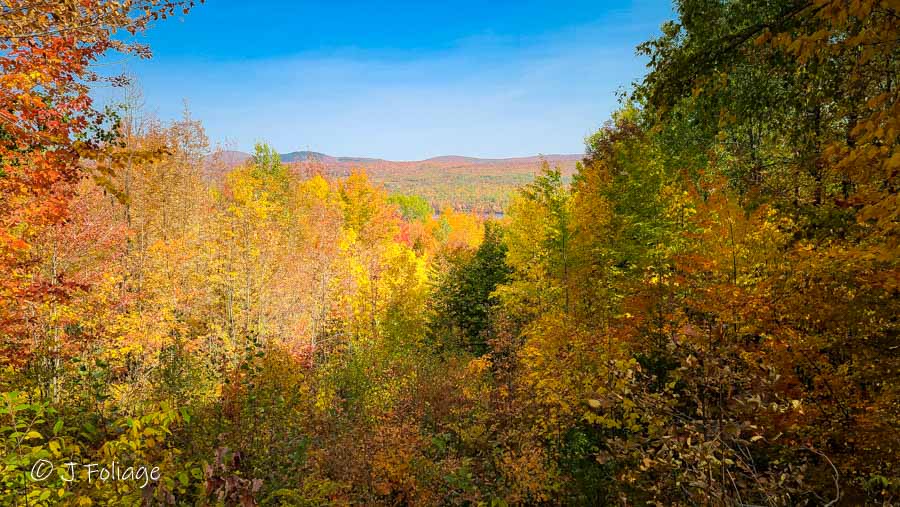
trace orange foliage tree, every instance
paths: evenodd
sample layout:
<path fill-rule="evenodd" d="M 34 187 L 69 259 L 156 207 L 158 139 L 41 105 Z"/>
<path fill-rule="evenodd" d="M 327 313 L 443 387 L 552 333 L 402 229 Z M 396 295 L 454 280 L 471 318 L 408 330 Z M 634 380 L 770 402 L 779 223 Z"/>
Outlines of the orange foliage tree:
<path fill-rule="evenodd" d="M 116 36 L 121 30 L 133 34 L 143 30 L 153 21 L 193 7 L 194 1 L 145 0 L 124 2 L 93 0 L 74 2 L 56 2 L 13 0 L 0 4 L 0 271 L 5 272 L 0 284 L 0 327 L 5 347 L 22 347 L 20 332 L 23 316 L 19 311 L 25 301 L 61 296 L 66 290 L 65 274 L 59 273 L 47 284 L 32 279 L 29 266 L 37 262 L 29 246 L 42 228 L 65 220 L 75 183 L 85 172 L 88 159 L 98 166 L 111 165 L 111 161 L 103 159 L 102 150 L 109 140 L 107 116 L 93 108 L 89 94 L 90 84 L 101 79 L 90 67 L 111 50 L 147 57 L 150 51 L 144 46 L 125 42 Z M 16 359 L 18 355 L 11 350 L 4 354 L 4 361 Z"/>

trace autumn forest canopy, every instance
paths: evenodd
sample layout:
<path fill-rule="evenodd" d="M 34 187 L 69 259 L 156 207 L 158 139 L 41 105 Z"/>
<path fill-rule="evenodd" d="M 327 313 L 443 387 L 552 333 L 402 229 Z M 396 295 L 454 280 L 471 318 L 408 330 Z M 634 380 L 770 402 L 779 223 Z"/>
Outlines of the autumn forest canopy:
<path fill-rule="evenodd" d="M 216 150 L 196 116 L 163 123 L 132 101 L 106 107 L 91 95 L 97 87 L 130 87 L 126 80 L 99 70 L 108 57 L 151 58 L 151 48 L 125 40 L 205 6 L 178 0 L 0 0 L 0 505 L 485 505 L 895 505 L 900 503 L 900 275 L 898 268 L 900 157 L 900 4 L 895 0 L 675 0 L 672 20 L 636 49 L 647 72 L 625 90 L 617 111 L 585 141 L 584 157 L 571 168 L 544 161 L 532 177 L 511 177 L 500 169 L 476 177 L 435 165 L 425 178 L 353 165 L 339 175 L 316 161 L 287 162 L 265 142 L 248 159 L 211 169 Z M 122 477 L 122 469 L 156 468 L 151 480 Z M 97 471 L 116 462 L 120 475 L 106 480 Z M 487 202 L 492 213 L 470 211 Z"/>

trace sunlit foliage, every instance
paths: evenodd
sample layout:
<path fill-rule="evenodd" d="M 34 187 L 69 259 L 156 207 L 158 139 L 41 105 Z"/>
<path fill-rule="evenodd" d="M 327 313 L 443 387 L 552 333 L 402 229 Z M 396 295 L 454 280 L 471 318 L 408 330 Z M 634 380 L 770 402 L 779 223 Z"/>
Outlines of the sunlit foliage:
<path fill-rule="evenodd" d="M 115 44 L 115 29 L 141 29 L 182 3 L 59 2 L 53 16 L 39 17 L 27 1 L 0 4 L 0 268 L 0 503 L 12 505 L 614 505 L 892 505 L 900 494 L 898 291 L 897 223 L 898 47 L 900 16 L 894 3 L 882 0 L 748 1 L 679 0 L 678 17 L 642 47 L 651 69 L 604 126 L 586 140 L 586 156 L 571 180 L 550 164 L 517 191 L 499 221 L 446 207 L 437 213 L 421 195 L 391 195 L 361 170 L 337 178 L 283 164 L 272 147 L 260 142 L 252 158 L 216 180 L 208 178 L 210 146 L 201 124 L 189 115 L 164 125 L 127 104 L 118 116 L 102 116 L 87 100 L 88 65 Z M 81 464 L 113 462 L 158 466 L 159 480 L 100 484 L 54 475 L 36 482 L 27 474 L 38 459 Z"/>

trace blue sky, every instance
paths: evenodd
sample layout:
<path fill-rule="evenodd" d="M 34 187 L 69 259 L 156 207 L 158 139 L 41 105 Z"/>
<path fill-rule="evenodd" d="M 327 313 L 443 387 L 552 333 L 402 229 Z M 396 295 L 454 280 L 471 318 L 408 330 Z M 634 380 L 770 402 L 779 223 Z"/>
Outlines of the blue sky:
<path fill-rule="evenodd" d="M 454 2 L 341 2 L 208 0 L 189 14 L 158 24 L 138 40 L 151 44 L 155 57 L 148 61 L 129 59 L 121 65 L 139 81 L 146 109 L 165 120 L 180 116 L 186 99 L 193 116 L 202 120 L 212 142 L 248 152 L 256 141 L 265 140 L 281 152 L 309 149 L 339 156 L 368 156 L 399 160 L 413 160 L 448 154 L 489 157 L 582 152 L 584 137 L 600 126 L 617 104 L 615 92 L 644 74 L 644 62 L 635 56 L 634 45 L 658 33 L 660 24 L 673 16 L 668 0 L 550 2 L 493 0 Z M 102 100 L 115 99 L 115 92 L 108 92 Z"/>

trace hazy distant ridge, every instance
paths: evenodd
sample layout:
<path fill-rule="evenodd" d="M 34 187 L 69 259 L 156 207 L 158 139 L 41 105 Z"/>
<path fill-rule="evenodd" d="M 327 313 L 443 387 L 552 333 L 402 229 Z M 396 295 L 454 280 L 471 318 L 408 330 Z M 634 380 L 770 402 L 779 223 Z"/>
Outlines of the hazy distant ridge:
<path fill-rule="evenodd" d="M 457 209 L 496 212 L 503 210 L 509 202 L 509 197 L 516 188 L 531 181 L 540 170 L 542 160 L 559 169 L 567 179 L 575 172 L 576 162 L 583 158 L 583 154 L 554 154 L 539 156 L 492 159 L 451 155 L 434 157 L 418 161 L 394 161 L 364 157 L 336 157 L 315 151 L 296 151 L 280 155 L 282 160 L 304 175 L 309 170 L 319 171 L 331 177 L 346 177 L 356 170 L 364 170 L 373 181 L 384 186 L 388 191 L 419 195 L 425 198 L 438 210 L 447 205 Z M 227 171 L 248 161 L 252 155 L 237 151 L 224 151 L 211 156 L 207 168 L 207 175 L 214 179 L 222 177 Z"/>
<path fill-rule="evenodd" d="M 582 159 L 584 154 L 553 154 L 524 157 L 494 158 L 483 158 L 453 155 L 438 156 L 416 161 L 395 161 L 371 157 L 333 156 L 319 152 L 303 150 L 280 154 L 281 160 L 285 163 L 315 161 L 321 162 L 327 166 L 358 163 L 365 164 L 386 164 L 413 165 L 432 164 L 447 165 L 514 164 L 537 162 L 543 158 L 551 163 L 558 162 L 573 162 Z M 230 150 L 217 153 L 217 159 L 223 162 L 237 165 L 248 160 L 253 157 L 248 153 Z"/>

